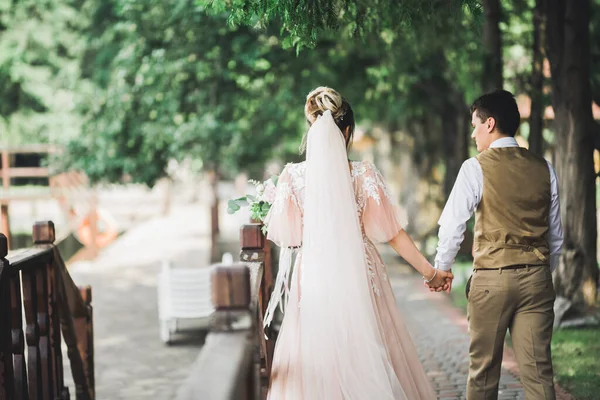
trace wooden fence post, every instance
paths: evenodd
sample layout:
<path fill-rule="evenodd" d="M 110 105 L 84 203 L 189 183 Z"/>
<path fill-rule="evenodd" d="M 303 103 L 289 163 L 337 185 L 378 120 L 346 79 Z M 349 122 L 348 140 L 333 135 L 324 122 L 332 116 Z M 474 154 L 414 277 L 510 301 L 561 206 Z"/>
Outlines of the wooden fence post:
<path fill-rule="evenodd" d="M 28 366 L 28 387 L 31 398 L 38 399 L 45 399 L 44 394 L 44 390 L 49 386 L 48 377 L 48 355 L 49 345 L 48 330 L 47 287 L 46 281 L 47 277 L 46 268 L 37 268 L 37 266 L 21 270 L 23 289 L 23 307 L 25 311 L 26 327 L 26 332 L 25 336 L 28 349 L 27 368 Z"/>
<path fill-rule="evenodd" d="M 10 280 L 10 298 L 11 320 L 12 356 L 14 369 L 15 395 L 15 399 L 20 400 L 29 399 L 28 379 L 27 370 L 27 366 L 25 358 L 25 338 L 23 330 L 23 325 L 21 289 L 21 284 L 20 273 L 16 271 L 11 271 Z"/>
<path fill-rule="evenodd" d="M 54 261 L 52 260 L 46 264 L 47 288 L 47 297 L 49 324 L 49 353 L 51 366 L 50 371 L 50 380 L 53 390 L 53 395 L 57 398 L 65 397 L 65 391 L 68 390 L 64 385 L 64 377 L 63 362 L 61 344 L 61 335 L 60 320 L 58 308 L 58 271 Z M 34 245 L 53 245 L 56 239 L 55 228 L 53 221 L 38 221 L 33 226 L 32 236 Z"/>
<path fill-rule="evenodd" d="M 10 288 L 11 278 L 11 274 L 9 262 L 5 258 L 8 252 L 7 238 L 4 234 L 0 234 L 0 399 L 11 399 L 15 397 L 14 376 L 12 350 L 11 330 L 10 299 L 11 293 Z"/>
<path fill-rule="evenodd" d="M 74 322 L 77 338 L 78 347 L 83 363 L 84 370 L 87 377 L 88 377 L 90 388 L 93 398 L 95 398 L 95 382 L 94 359 L 93 332 L 93 309 L 91 304 L 92 300 L 92 291 L 91 286 L 87 286 L 83 287 L 80 287 L 81 296 L 88 312 L 86 318 L 76 318 Z"/>
<path fill-rule="evenodd" d="M 211 275 L 211 297 L 215 312 L 211 331 L 229 331 L 235 329 L 233 323 L 240 324 L 240 318 L 249 317 L 248 309 L 249 309 L 251 296 L 250 289 L 250 274 L 248 268 L 243 264 L 235 264 L 230 266 L 222 265 L 216 265 Z M 249 329 L 252 325 L 252 321 L 248 321 L 246 328 Z"/>
<path fill-rule="evenodd" d="M 252 335 L 248 340 L 253 340 L 255 322 L 252 317 L 251 308 L 251 285 L 250 272 L 247 266 L 242 263 L 230 265 L 216 265 L 211 275 L 211 293 L 212 301 L 215 311 L 211 333 L 222 332 L 233 332 L 246 330 Z M 244 369 L 248 372 L 246 376 L 240 376 L 235 380 L 243 384 L 236 387 L 235 399 L 248 400 L 256 399 L 261 386 L 257 384 L 258 377 L 256 368 L 252 366 Z"/>
<path fill-rule="evenodd" d="M 2 156 L 2 174 L 3 188 L 8 196 L 8 191 L 10 187 L 10 154 L 8 150 L 3 150 L 1 154 Z M 7 238 L 7 245 L 10 249 L 10 234 L 9 213 L 9 209 L 8 202 L 2 202 L 0 205 L 0 213 L 2 234 L 3 232 Z"/>
<path fill-rule="evenodd" d="M 263 397 L 269 384 L 269 380 L 274 349 L 274 340 L 266 340 L 263 332 L 262 321 L 267 308 L 270 297 L 273 287 L 273 277 L 270 253 L 270 245 L 266 239 L 262 231 L 262 224 L 256 223 L 242 225 L 240 233 L 240 241 L 241 249 L 240 260 L 250 263 L 250 268 L 255 268 L 254 265 L 262 266 L 263 270 L 258 298 L 257 332 L 259 343 L 260 353 L 260 368 L 261 386 L 263 390 Z M 273 339 L 273 335 L 268 335 Z"/>

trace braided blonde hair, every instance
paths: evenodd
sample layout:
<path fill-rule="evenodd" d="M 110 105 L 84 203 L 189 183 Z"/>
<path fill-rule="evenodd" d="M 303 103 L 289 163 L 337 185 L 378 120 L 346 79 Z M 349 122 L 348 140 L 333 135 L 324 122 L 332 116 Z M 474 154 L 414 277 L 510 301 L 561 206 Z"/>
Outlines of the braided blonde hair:
<path fill-rule="evenodd" d="M 355 124 L 353 111 L 349 103 L 335 90 L 331 88 L 322 86 L 311 91 L 307 96 L 304 112 L 307 120 L 310 126 L 327 110 L 331 111 L 332 116 L 337 125 L 344 134 L 347 127 L 350 127 L 349 135 L 346 139 L 346 147 L 349 149 L 353 136 Z M 307 136 L 305 133 L 300 148 L 300 153 L 306 152 Z"/>

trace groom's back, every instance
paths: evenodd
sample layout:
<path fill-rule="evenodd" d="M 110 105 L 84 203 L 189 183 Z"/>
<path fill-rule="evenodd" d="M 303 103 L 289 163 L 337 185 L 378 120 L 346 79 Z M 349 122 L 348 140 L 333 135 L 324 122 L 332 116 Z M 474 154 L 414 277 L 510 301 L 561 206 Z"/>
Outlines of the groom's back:
<path fill-rule="evenodd" d="M 533 265 L 548 264 L 549 256 L 548 239 L 548 219 L 551 201 L 550 172 L 545 160 L 523 148 L 517 147 L 505 147 L 503 148 L 490 148 L 477 156 L 483 175 L 483 184 L 482 197 L 476 212 L 474 259 L 475 268 L 496 268 L 522 264 Z"/>

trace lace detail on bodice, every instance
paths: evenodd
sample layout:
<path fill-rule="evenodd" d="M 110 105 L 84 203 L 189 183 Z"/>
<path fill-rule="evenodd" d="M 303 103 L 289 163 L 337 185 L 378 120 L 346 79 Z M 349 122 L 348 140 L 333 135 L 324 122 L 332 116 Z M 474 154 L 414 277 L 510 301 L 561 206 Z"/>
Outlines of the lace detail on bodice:
<path fill-rule="evenodd" d="M 370 198 L 376 201 L 379 206 L 381 203 L 381 197 L 380 192 L 384 194 L 391 203 L 392 199 L 391 196 L 385 184 L 381 173 L 370 163 L 359 161 L 351 161 L 351 177 L 352 177 L 359 214 L 361 218 L 367 201 Z M 286 165 L 286 177 L 278 182 L 278 191 L 282 194 L 277 197 L 274 207 L 276 212 L 282 212 L 282 205 L 285 201 L 290 199 L 303 210 L 303 202 L 305 183 L 305 162 L 299 163 L 290 163 Z"/>
<path fill-rule="evenodd" d="M 375 209 L 384 208 L 393 203 L 391 196 L 380 172 L 374 165 L 368 162 L 351 161 L 351 176 L 353 184 L 358 215 L 360 221 L 368 269 L 368 273 L 373 291 L 379 297 L 380 289 L 377 284 L 377 274 L 383 281 L 387 281 L 387 275 L 374 244 L 369 237 L 365 228 L 365 213 L 371 216 Z M 273 217 L 290 218 L 290 207 L 295 208 L 299 219 L 302 219 L 304 204 L 305 176 L 305 162 L 288 164 L 281 175 L 277 187 L 277 195 L 272 209 Z M 380 226 L 381 221 L 375 225 Z M 384 224 L 390 219 L 386 219 Z M 292 221 L 289 221 L 291 227 Z"/>

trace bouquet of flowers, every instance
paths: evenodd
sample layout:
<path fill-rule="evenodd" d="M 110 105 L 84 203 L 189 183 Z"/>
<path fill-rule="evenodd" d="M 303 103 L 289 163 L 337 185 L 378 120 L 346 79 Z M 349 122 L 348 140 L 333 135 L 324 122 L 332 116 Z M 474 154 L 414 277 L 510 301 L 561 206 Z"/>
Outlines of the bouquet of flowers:
<path fill-rule="evenodd" d="M 238 211 L 243 207 L 249 207 L 251 214 L 251 218 L 254 220 L 263 222 L 267 215 L 275 199 L 276 193 L 276 188 L 278 176 L 274 176 L 263 182 L 252 180 L 248 182 L 254 185 L 256 193 L 255 195 L 248 194 L 245 196 L 235 199 L 229 200 L 228 205 L 228 213 L 233 214 Z M 266 230 L 264 226 L 262 230 Z"/>

